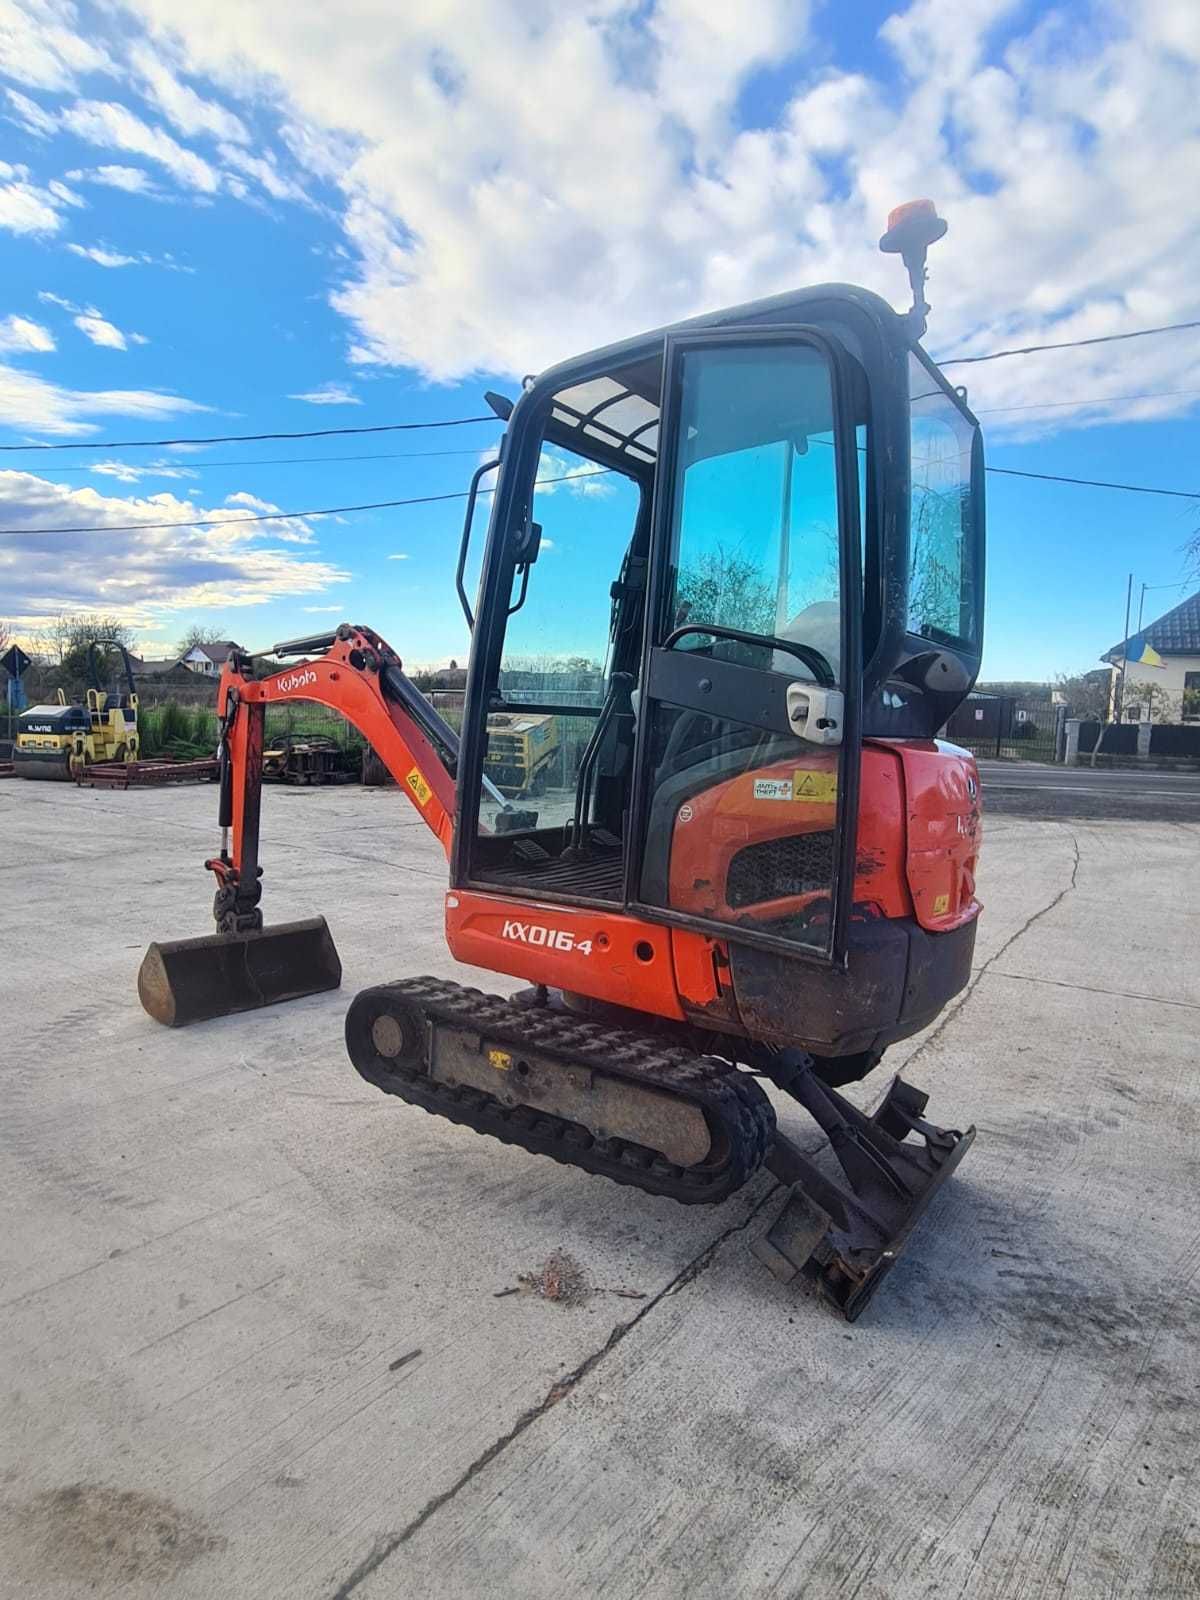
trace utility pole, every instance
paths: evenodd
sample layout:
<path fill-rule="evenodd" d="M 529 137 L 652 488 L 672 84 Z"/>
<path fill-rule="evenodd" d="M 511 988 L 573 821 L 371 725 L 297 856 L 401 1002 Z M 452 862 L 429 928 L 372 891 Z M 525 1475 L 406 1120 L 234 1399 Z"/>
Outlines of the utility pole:
<path fill-rule="evenodd" d="M 1120 675 L 1113 691 L 1111 707 L 1112 722 L 1119 725 L 1122 713 L 1125 676 L 1127 669 L 1127 655 L 1132 594 L 1133 575 L 1131 572 L 1128 576 Z M 1098 755 L 1100 752 L 1107 724 L 1103 722 L 1098 730 L 1096 740 L 1091 753 L 1091 767 L 1095 768 Z"/>
<path fill-rule="evenodd" d="M 1127 654 L 1132 593 L 1133 576 L 1131 572 L 1128 578 L 1123 640 L 1121 670 L 1115 694 L 1115 707 L 1114 722 L 1120 723 L 1123 707 L 1124 688 L 1128 662 Z M 1145 588 L 1143 584 L 1143 597 Z"/>

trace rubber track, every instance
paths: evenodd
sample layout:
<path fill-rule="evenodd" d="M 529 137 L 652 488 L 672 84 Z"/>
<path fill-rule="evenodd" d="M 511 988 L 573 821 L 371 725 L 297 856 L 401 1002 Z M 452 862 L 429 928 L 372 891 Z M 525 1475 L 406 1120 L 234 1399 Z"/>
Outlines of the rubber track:
<path fill-rule="evenodd" d="M 547 1008 L 517 1007 L 505 999 L 443 980 L 424 976 L 370 988 L 357 995 L 347 1016 L 346 1035 L 352 1061 L 362 1076 L 381 1090 L 458 1124 L 567 1165 L 688 1204 L 717 1204 L 739 1189 L 761 1165 L 776 1131 L 773 1107 L 758 1083 L 726 1062 L 693 1053 L 655 1038 Z M 670 1093 L 704 1109 L 711 1128 L 723 1134 L 724 1153 L 720 1163 L 683 1169 L 654 1151 L 619 1138 L 597 1139 L 585 1127 L 530 1106 L 506 1106 L 483 1090 L 441 1083 L 428 1077 L 425 1067 L 378 1058 L 370 1042 L 370 1019 L 393 1007 L 406 1011 L 415 1005 L 429 1022 L 476 1031 L 491 1042 L 550 1055 L 632 1083 Z"/>

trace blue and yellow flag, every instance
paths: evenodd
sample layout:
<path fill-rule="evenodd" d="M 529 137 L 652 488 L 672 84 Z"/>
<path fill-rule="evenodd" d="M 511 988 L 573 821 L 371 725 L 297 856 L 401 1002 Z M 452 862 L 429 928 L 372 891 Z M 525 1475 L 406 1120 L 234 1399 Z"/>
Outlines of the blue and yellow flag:
<path fill-rule="evenodd" d="M 1125 663 L 1142 665 L 1157 668 L 1165 668 L 1165 661 L 1161 656 L 1147 641 L 1144 634 L 1140 634 L 1126 641 L 1124 655 Z"/>

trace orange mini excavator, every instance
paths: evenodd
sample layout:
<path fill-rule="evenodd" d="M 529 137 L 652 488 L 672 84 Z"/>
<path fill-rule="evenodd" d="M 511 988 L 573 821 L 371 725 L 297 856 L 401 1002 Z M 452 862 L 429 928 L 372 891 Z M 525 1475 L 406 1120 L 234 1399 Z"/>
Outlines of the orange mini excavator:
<path fill-rule="evenodd" d="M 468 497 L 456 585 L 473 638 L 460 733 L 411 684 L 395 651 L 370 627 L 352 625 L 274 647 L 286 664 L 264 673 L 232 654 L 220 681 L 222 851 L 206 863 L 217 879 L 215 935 L 150 946 L 138 982 L 144 1008 L 174 1026 L 338 986 L 342 970 L 324 919 L 263 928 L 258 848 L 264 716 L 267 705 L 305 699 L 336 709 L 368 739 L 449 856 L 445 935 L 457 960 L 527 980 L 533 987 L 509 999 L 426 976 L 377 985 L 355 996 L 345 1021 L 349 1056 L 362 1076 L 387 1094 L 522 1149 L 685 1203 L 722 1202 L 765 1164 L 788 1188 L 781 1214 L 755 1249 L 783 1280 L 804 1273 L 851 1319 L 863 1308 L 972 1137 L 925 1120 L 926 1095 L 896 1077 L 872 1116 L 837 1091 L 875 1069 L 888 1045 L 926 1027 L 968 982 L 977 923 L 978 779 L 971 756 L 934 738 L 979 671 L 983 596 L 984 486 L 980 430 L 964 399 L 922 350 L 926 249 L 946 228 L 928 200 L 894 211 L 881 246 L 904 257 L 915 303 L 901 315 L 865 289 L 826 284 L 713 314 L 580 356 L 526 381 L 517 402 L 487 396 L 506 428 L 497 458 L 476 472 Z M 554 720 L 556 747 L 528 792 L 502 794 L 488 775 L 489 728 L 511 727 L 515 715 Z M 829 1140 L 814 1157 L 779 1130 L 763 1079 L 802 1105 Z M 473 514 L 489 473 L 495 492 L 474 605 L 466 587 Z"/>

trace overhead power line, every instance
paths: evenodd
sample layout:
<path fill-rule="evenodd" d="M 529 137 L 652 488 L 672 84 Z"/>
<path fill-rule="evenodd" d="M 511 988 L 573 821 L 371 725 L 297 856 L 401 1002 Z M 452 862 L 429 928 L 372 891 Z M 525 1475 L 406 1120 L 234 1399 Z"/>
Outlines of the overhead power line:
<path fill-rule="evenodd" d="M 240 469 L 248 467 L 290 465 L 310 465 L 473 456 L 479 453 L 473 449 L 361 453 L 357 454 L 304 456 L 281 458 L 244 458 L 240 460 L 198 461 L 191 470 Z M 1198 395 L 1200 388 L 1080 398 L 1067 401 L 1043 402 L 979 409 L 975 415 L 986 416 L 1040 409 L 1064 409 Z M 70 465 L 52 469 L 58 475 L 96 473 L 97 466 Z M 155 465 L 134 469 L 146 476 L 153 476 L 156 468 L 168 467 L 173 470 L 182 463 L 156 463 Z M 26 470 L 19 462 L 14 470 Z M 941 390 L 930 390 L 931 395 L 941 394 Z"/>
<path fill-rule="evenodd" d="M 1075 408 L 1200 394 L 1200 389 L 1183 389 L 1171 391 L 1163 391 L 1084 398 L 1066 401 L 1028 403 L 1010 406 L 986 408 L 974 412 L 978 416 L 994 415 L 1036 409 Z"/>
<path fill-rule="evenodd" d="M 86 525 L 0 529 L 0 537 L 16 537 L 25 534 L 59 535 L 103 532 L 107 533 L 153 531 L 176 528 L 236 527 L 244 524 L 311 519 L 467 499 L 467 490 L 440 494 L 296 511 L 255 514 L 244 516 L 134 523 L 117 525 Z M 987 466 L 987 473 L 1063 484 L 1179 498 L 1200 501 L 1200 491 L 1183 491 L 1167 488 Z M 610 473 L 613 469 L 597 469 L 535 480 L 538 485 L 567 482 Z M 494 492 L 491 488 L 479 491 L 483 496 Z"/>
<path fill-rule="evenodd" d="M 141 522 L 119 525 L 96 524 L 71 526 L 0 529 L 0 537 L 13 537 L 25 534 L 57 535 L 96 532 L 108 533 L 154 531 L 175 528 L 235 527 L 255 523 L 298 520 L 466 499 L 470 491 L 455 492 L 377 502 L 306 510 L 198 519 L 181 519 L 159 522 Z M 571 473 L 535 480 L 536 485 L 562 483 L 610 473 L 613 469 L 600 468 L 593 471 Z M 479 491 L 480 496 L 494 493 L 493 487 Z"/>
<path fill-rule="evenodd" d="M 195 470 L 225 468 L 240 468 L 262 465 L 272 466 L 300 464 L 304 465 L 391 460 L 426 459 L 445 457 L 479 456 L 479 449 L 403 452 L 388 452 L 342 455 L 306 456 L 287 458 L 249 458 L 238 461 L 215 461 L 207 460 L 195 463 Z M 117 474 L 104 474 L 102 469 L 107 463 L 97 465 L 45 468 L 56 475 L 92 473 L 115 476 Z M 165 467 L 172 473 L 176 470 L 177 463 L 156 463 L 133 470 L 146 476 L 154 476 Z M 19 463 L 16 468 L 3 470 L 28 470 Z"/>
<path fill-rule="evenodd" d="M 0 445 L 0 452 L 133 449 L 316 438 L 363 435 L 498 422 L 495 413 L 443 420 L 310 430 L 114 441 L 58 441 Z M 935 363 L 940 367 L 965 364 L 976 364 L 1003 358 L 1095 345 L 1200 328 L 1200 319 L 1124 333 L 1000 350 L 981 354 L 940 359 Z M 1153 396 L 1128 398 L 1158 398 Z"/>
<path fill-rule="evenodd" d="M 24 533 L 45 534 L 73 534 L 89 532 L 134 532 L 184 528 L 232 527 L 264 522 L 298 520 L 463 499 L 467 498 L 466 491 L 442 494 L 298 511 L 198 519 L 187 519 L 157 522 L 140 522 L 114 525 L 100 524 L 0 530 L 0 536 L 12 536 Z"/>
<path fill-rule="evenodd" d="M 936 360 L 936 365 L 943 368 L 951 365 L 974 364 L 1004 358 L 1056 350 L 1089 346 L 1200 328 L 1200 320 L 1196 320 L 1118 334 L 1101 336 L 994 351 L 989 353 Z"/>
<path fill-rule="evenodd" d="M 431 421 L 286 432 L 269 432 L 215 436 L 193 436 L 144 440 L 45 442 L 0 445 L 2 452 L 81 450 L 105 450 L 270 441 L 288 439 L 306 439 L 352 435 L 363 435 L 459 426 L 487 422 L 497 425 L 500 420 L 492 412 L 485 415 Z"/>
<path fill-rule="evenodd" d="M 1081 486 L 1085 486 L 1145 494 L 1182 498 L 1195 501 L 1200 499 L 1200 491 L 1181 491 L 1174 489 L 1101 480 L 1095 480 L 992 466 L 984 468 L 988 473 Z"/>

